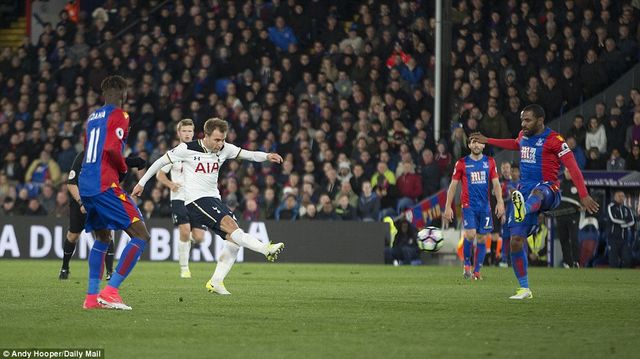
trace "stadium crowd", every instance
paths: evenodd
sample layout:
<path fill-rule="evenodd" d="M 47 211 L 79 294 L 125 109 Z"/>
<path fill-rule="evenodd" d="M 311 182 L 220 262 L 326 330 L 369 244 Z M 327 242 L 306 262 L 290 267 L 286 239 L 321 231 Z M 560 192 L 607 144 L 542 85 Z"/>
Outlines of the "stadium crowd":
<path fill-rule="evenodd" d="M 0 190 L 4 215 L 20 214 L 65 216 L 69 199 L 64 182 L 76 154 L 83 149 L 85 118 L 100 105 L 99 84 L 108 73 L 125 76 L 130 84 L 126 109 L 133 121 L 125 155 L 138 155 L 152 162 L 176 144 L 174 125 L 182 118 L 192 118 L 199 136 L 207 118 L 218 117 L 228 120 L 231 126 L 227 141 L 251 150 L 276 151 L 286 159 L 282 166 L 234 162 L 224 167 L 220 185 L 223 198 L 241 219 L 318 220 L 375 220 L 410 206 L 446 186 L 456 159 L 467 153 L 467 134 L 479 130 L 491 137 L 515 137 L 520 129 L 519 111 L 525 104 L 540 103 L 551 119 L 602 90 L 638 61 L 638 10 L 628 1 L 506 1 L 504 6 L 481 0 L 454 1 L 452 39 L 452 118 L 444 120 L 446 136 L 436 143 L 433 131 L 434 10 L 430 1 L 271 1 L 255 0 L 222 2 L 215 0 L 171 1 L 156 12 L 149 12 L 159 1 L 132 0 L 119 2 L 108 0 L 100 9 L 72 18 L 63 10 L 57 24 L 48 24 L 36 43 L 27 40 L 17 49 L 3 48 L 0 54 Z M 585 169 L 608 168 L 640 169 L 640 92 L 632 90 L 629 97 L 617 96 L 614 105 L 598 104 L 594 118 L 576 119 L 568 140 Z M 146 217 L 169 217 L 169 190 L 158 184 L 148 186 L 139 206 Z M 128 190 L 144 172 L 134 172 L 125 181 Z"/>

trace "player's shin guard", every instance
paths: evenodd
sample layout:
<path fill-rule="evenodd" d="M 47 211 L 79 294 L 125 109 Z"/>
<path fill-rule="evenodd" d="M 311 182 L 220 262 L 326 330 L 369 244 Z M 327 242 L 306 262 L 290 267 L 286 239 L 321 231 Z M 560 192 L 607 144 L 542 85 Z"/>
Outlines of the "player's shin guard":
<path fill-rule="evenodd" d="M 474 271 L 475 273 L 479 273 L 482 265 L 484 261 L 486 254 L 486 243 L 484 242 L 478 242 L 476 248 L 474 264 L 475 264 Z"/>
<path fill-rule="evenodd" d="M 123 251 L 115 271 L 112 276 L 109 282 L 109 286 L 117 289 L 129 274 L 137 262 L 141 254 L 145 250 L 146 243 L 144 240 L 137 238 L 132 238 Z"/>
<path fill-rule="evenodd" d="M 513 269 L 518 281 L 521 288 L 529 288 L 528 278 L 527 274 L 528 270 L 528 264 L 526 252 L 526 248 L 523 247 L 521 250 L 516 252 L 512 251 L 511 254 L 511 260 Z"/>
<path fill-rule="evenodd" d="M 225 241 L 224 245 L 217 263 L 216 267 L 211 279 L 212 283 L 216 284 L 221 283 L 225 280 L 224 279 L 231 269 L 236 260 L 238 252 L 240 248 L 238 245 L 229 241 Z"/>
<path fill-rule="evenodd" d="M 189 261 L 189 254 L 191 247 L 191 241 L 189 240 L 185 242 L 181 240 L 180 240 L 178 244 L 179 263 L 182 269 L 188 269 Z"/>
<path fill-rule="evenodd" d="M 471 259 L 473 244 L 473 239 L 464 238 L 463 243 L 463 244 L 464 266 L 470 266 L 471 264 Z"/>
<path fill-rule="evenodd" d="M 62 269 L 69 269 L 69 262 L 75 250 L 77 242 L 71 242 L 67 239 L 65 239 L 65 241 L 63 245 L 63 260 Z"/>
<path fill-rule="evenodd" d="M 88 261 L 89 263 L 89 282 L 87 294 L 92 295 L 97 295 L 99 291 L 100 282 L 104 268 L 104 260 L 108 247 L 108 243 L 106 243 L 96 240 L 90 252 Z"/>
<path fill-rule="evenodd" d="M 259 241 L 259 240 L 252 236 L 244 232 L 241 228 L 236 229 L 231 235 L 231 239 L 238 245 L 260 253 L 266 256 L 268 253 L 268 245 Z"/>
<path fill-rule="evenodd" d="M 114 240 L 112 239 L 109 244 L 109 245 L 105 258 L 105 266 L 108 273 L 109 273 L 113 272 L 114 254 L 115 251 L 114 246 Z"/>

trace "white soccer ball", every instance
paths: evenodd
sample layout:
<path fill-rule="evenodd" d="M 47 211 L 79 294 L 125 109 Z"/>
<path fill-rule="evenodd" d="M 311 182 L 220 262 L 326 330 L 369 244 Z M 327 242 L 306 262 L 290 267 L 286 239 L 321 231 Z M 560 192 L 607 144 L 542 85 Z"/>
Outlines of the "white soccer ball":
<path fill-rule="evenodd" d="M 422 251 L 431 252 L 436 252 L 440 250 L 444 244 L 444 240 L 441 229 L 434 227 L 430 226 L 423 229 L 418 232 L 418 246 Z"/>

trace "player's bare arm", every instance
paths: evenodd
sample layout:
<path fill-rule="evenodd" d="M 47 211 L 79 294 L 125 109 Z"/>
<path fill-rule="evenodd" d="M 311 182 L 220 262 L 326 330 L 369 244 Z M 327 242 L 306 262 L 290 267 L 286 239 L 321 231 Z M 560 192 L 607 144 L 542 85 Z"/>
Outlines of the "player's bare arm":
<path fill-rule="evenodd" d="M 504 202 L 502 196 L 502 189 L 498 178 L 495 178 L 492 180 L 494 196 L 496 197 L 496 202 L 497 200 L 495 212 L 497 217 L 504 223 L 505 217 L 505 211 Z"/>
<path fill-rule="evenodd" d="M 159 171 L 156 175 L 157 180 L 162 184 L 167 187 L 173 192 L 177 192 L 180 188 L 181 184 L 171 181 L 168 177 L 164 171 Z"/>
<path fill-rule="evenodd" d="M 447 193 L 447 197 L 445 207 L 445 211 L 443 215 L 444 219 L 445 219 L 445 223 L 450 224 L 453 220 L 453 214 L 452 203 L 460 180 L 452 180 L 449 186 Z"/>
<path fill-rule="evenodd" d="M 476 141 L 482 144 L 487 144 L 488 142 L 488 138 L 480 133 L 481 132 L 474 132 L 476 133 L 472 133 L 469 137 L 469 142 L 474 142 Z"/>

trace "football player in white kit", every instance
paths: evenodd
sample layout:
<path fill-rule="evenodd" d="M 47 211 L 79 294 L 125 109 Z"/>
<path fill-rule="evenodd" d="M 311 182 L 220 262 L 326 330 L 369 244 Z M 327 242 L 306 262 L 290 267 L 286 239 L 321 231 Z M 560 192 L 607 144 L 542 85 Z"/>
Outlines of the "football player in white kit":
<path fill-rule="evenodd" d="M 205 232 L 203 228 L 197 226 L 190 219 L 185 203 L 185 184 L 183 166 L 182 162 L 175 162 L 164 167 L 156 173 L 156 177 L 159 182 L 171 190 L 170 194 L 173 224 L 178 227 L 179 231 L 178 254 L 181 278 L 191 278 L 191 273 L 189 269 L 189 257 L 192 241 L 199 244 L 203 241 Z M 176 129 L 178 137 L 181 143 L 187 143 L 192 141 L 194 134 L 194 122 L 190 119 L 183 119 L 177 125 Z M 171 179 L 168 178 L 167 173 L 170 173 Z"/>
<path fill-rule="evenodd" d="M 226 240 L 221 254 L 211 279 L 206 284 L 207 290 L 220 294 L 230 294 L 225 287 L 223 281 L 230 270 L 236 259 L 238 251 L 241 246 L 263 254 L 270 261 L 274 261 L 284 247 L 284 243 L 263 243 L 254 237 L 240 229 L 233 214 L 222 201 L 218 187 L 218 180 L 219 170 L 226 159 L 243 159 L 258 162 L 270 161 L 276 163 L 283 163 L 282 157 L 276 153 L 267 153 L 259 151 L 247 151 L 225 141 L 228 130 L 227 122 L 218 118 L 214 118 L 206 121 L 204 125 L 204 139 L 181 144 L 176 147 L 154 162 L 132 191 L 132 196 L 140 196 L 145 185 L 163 166 L 182 161 L 185 184 L 185 201 L 192 223 L 203 224 Z"/>

